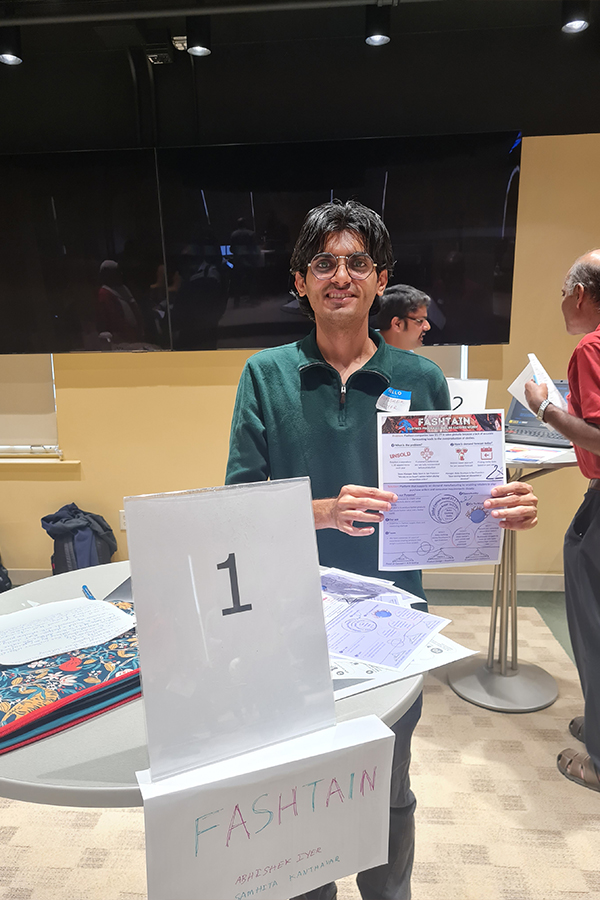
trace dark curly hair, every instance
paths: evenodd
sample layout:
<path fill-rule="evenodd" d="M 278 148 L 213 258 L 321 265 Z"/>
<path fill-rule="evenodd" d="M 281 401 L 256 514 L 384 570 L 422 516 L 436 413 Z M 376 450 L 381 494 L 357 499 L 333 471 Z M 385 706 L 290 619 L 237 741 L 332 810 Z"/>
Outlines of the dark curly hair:
<path fill-rule="evenodd" d="M 305 278 L 310 262 L 316 254 L 323 250 L 330 234 L 348 231 L 357 235 L 363 242 L 365 251 L 369 254 L 377 265 L 378 274 L 386 269 L 391 276 L 394 265 L 393 252 L 389 233 L 380 216 L 372 210 L 357 201 L 351 200 L 345 202 L 334 200 L 311 209 L 306 217 L 295 245 L 290 262 L 290 270 L 292 274 L 298 272 Z M 300 309 L 314 322 L 314 315 L 307 297 L 300 297 L 294 287 L 293 292 L 298 297 Z M 375 315 L 380 309 L 377 295 L 369 313 Z"/>
<path fill-rule="evenodd" d="M 391 326 L 392 319 L 396 317 L 402 319 L 424 306 L 428 309 L 432 299 L 425 293 L 412 286 L 404 284 L 395 284 L 387 287 L 380 299 L 380 309 L 378 317 L 378 327 L 383 331 L 387 331 Z"/>

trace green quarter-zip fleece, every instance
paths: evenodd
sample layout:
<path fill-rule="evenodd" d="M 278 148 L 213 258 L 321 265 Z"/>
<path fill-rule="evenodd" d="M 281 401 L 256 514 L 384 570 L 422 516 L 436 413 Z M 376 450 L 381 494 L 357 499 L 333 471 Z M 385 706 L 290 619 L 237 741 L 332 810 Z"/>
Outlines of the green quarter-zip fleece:
<path fill-rule="evenodd" d="M 240 378 L 232 422 L 226 484 L 236 484 L 275 479 L 310 476 L 313 499 L 336 497 L 345 483 L 378 487 L 377 459 L 376 402 L 381 393 L 389 387 L 411 392 L 411 410 L 447 410 L 451 406 L 445 377 L 437 365 L 416 354 L 389 346 L 377 332 L 369 332 L 378 349 L 369 361 L 342 385 L 339 373 L 325 361 L 318 348 L 314 329 L 305 339 L 291 344 L 264 350 L 249 359 Z M 378 570 L 378 534 L 357 538 L 333 529 L 322 529 L 317 532 L 320 562 L 325 566 L 334 566 L 367 576 L 393 579 L 397 585 L 424 598 L 420 571 L 382 572 Z"/>

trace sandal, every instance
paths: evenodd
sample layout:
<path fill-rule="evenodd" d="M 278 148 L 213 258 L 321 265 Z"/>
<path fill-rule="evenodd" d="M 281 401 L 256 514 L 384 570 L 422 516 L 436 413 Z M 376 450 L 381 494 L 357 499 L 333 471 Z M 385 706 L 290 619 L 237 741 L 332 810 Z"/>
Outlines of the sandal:
<path fill-rule="evenodd" d="M 584 716 L 578 716 L 573 718 L 569 724 L 569 731 L 578 741 L 585 742 Z"/>
<path fill-rule="evenodd" d="M 586 753 L 567 748 L 558 755 L 557 760 L 557 766 L 559 771 L 569 780 L 593 790 L 600 792 L 600 777 L 592 760 Z"/>

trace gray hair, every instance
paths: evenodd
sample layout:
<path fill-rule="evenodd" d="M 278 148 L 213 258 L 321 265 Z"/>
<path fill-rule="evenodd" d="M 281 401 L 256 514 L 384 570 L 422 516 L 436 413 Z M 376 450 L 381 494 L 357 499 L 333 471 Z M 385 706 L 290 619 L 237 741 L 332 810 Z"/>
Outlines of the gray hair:
<path fill-rule="evenodd" d="M 600 265 L 594 262 L 584 261 L 588 254 L 577 259 L 567 274 L 565 281 L 565 287 L 569 294 L 573 292 L 577 284 L 581 284 L 590 295 L 595 304 L 600 306 Z"/>

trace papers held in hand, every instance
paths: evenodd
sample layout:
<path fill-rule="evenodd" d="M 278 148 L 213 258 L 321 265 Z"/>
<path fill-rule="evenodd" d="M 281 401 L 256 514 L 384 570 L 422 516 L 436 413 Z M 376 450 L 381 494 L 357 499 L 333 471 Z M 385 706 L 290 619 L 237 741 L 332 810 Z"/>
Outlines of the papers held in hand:
<path fill-rule="evenodd" d="M 511 384 L 507 389 L 511 394 L 518 401 L 527 409 L 529 408 L 525 394 L 525 385 L 527 381 L 533 380 L 538 384 L 546 384 L 548 391 L 548 398 L 552 404 L 565 411 L 567 408 L 567 404 L 550 377 L 534 353 L 528 354 L 529 363 Z"/>

